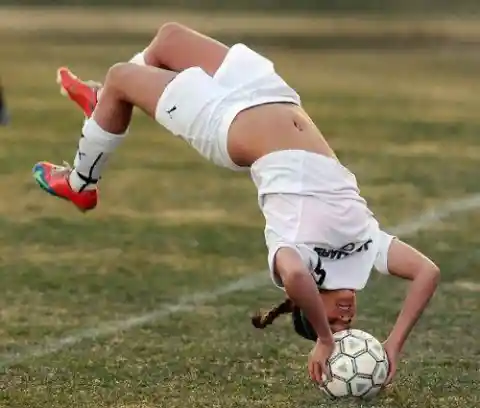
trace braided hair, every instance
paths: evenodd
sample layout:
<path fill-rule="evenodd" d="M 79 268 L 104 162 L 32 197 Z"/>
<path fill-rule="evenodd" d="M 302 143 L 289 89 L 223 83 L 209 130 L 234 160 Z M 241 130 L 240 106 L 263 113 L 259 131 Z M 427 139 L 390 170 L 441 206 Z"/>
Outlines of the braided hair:
<path fill-rule="evenodd" d="M 281 315 L 288 314 L 293 312 L 294 305 L 290 298 L 286 298 L 283 302 L 272 308 L 268 311 L 264 313 L 258 313 L 254 315 L 251 319 L 252 323 L 254 327 L 259 329 L 263 329 L 267 326 L 273 323 L 274 320 Z"/>
<path fill-rule="evenodd" d="M 255 314 L 251 319 L 251 321 L 254 327 L 259 329 L 263 329 L 267 326 L 273 323 L 276 318 L 284 314 L 292 314 L 292 322 L 296 333 L 307 340 L 316 341 L 317 339 L 317 334 L 301 309 L 295 305 L 291 299 L 287 298 L 281 303 L 275 306 L 267 312 Z"/>

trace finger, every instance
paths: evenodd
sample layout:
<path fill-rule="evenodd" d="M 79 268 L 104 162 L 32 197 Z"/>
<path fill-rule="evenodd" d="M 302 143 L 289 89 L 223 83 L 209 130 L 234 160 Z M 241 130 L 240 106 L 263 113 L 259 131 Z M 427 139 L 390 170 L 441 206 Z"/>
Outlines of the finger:
<path fill-rule="evenodd" d="M 315 380 L 315 376 L 313 367 L 313 363 L 314 362 L 310 361 L 308 363 L 308 369 L 310 377 L 312 380 L 313 381 Z"/>
<path fill-rule="evenodd" d="M 321 368 L 322 372 L 326 377 L 326 378 L 329 382 L 332 379 L 331 374 L 331 372 L 328 366 L 329 365 L 325 363 L 321 363 Z"/>
<path fill-rule="evenodd" d="M 313 366 L 314 372 L 314 378 L 317 383 L 322 384 L 323 384 L 322 375 L 322 371 L 320 363 L 316 362 Z"/>
<path fill-rule="evenodd" d="M 385 391 L 388 391 L 392 389 L 393 387 L 393 385 L 389 383 L 385 383 L 381 388 Z"/>
<path fill-rule="evenodd" d="M 386 380 L 384 384 L 384 387 L 390 385 L 391 381 L 392 382 L 395 372 L 394 370 L 392 371 L 391 371 L 388 375 Z"/>

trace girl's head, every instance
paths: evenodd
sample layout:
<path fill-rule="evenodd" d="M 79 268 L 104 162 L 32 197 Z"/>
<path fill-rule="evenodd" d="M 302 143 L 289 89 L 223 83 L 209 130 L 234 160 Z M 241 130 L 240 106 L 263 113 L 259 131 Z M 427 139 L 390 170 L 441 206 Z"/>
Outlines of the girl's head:
<path fill-rule="evenodd" d="M 356 314 L 356 300 L 355 291 L 346 289 L 340 290 L 320 290 L 319 295 L 322 299 L 330 326 L 333 333 L 350 328 Z M 279 316 L 284 314 L 291 313 L 295 331 L 300 335 L 310 340 L 316 341 L 316 333 L 304 314 L 288 297 L 287 299 L 267 312 L 262 314 L 258 314 L 252 317 L 252 324 L 257 328 L 262 329 L 271 324 Z"/>

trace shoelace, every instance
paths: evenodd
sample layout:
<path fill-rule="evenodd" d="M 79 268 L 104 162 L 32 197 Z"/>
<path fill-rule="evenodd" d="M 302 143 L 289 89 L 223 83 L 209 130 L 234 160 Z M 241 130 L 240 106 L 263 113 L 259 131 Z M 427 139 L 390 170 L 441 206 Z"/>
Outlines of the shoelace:
<path fill-rule="evenodd" d="M 97 91 L 103 87 L 102 83 L 91 80 L 89 80 L 85 81 L 86 86 L 87 85 L 91 88 L 95 89 Z"/>
<path fill-rule="evenodd" d="M 63 166 L 57 165 L 55 165 L 52 169 L 52 174 L 59 174 L 64 175 L 69 173 L 72 171 L 72 167 L 71 166 L 68 162 L 64 161 L 63 162 Z"/>

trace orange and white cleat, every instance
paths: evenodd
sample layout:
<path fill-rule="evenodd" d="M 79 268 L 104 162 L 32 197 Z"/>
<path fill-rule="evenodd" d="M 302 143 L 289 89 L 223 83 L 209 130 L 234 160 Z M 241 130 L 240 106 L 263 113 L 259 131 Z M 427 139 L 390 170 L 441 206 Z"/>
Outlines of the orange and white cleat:
<path fill-rule="evenodd" d="M 83 81 L 72 73 L 67 67 L 60 67 L 57 71 L 57 82 L 60 86 L 60 93 L 65 96 L 69 97 L 73 101 L 80 107 L 87 118 L 91 117 L 98 102 L 98 94 L 102 87 L 102 84 L 92 81 Z"/>
<path fill-rule="evenodd" d="M 98 188 L 79 191 L 74 191 L 71 187 L 68 181 L 69 176 L 72 170 L 68 164 L 61 166 L 46 162 L 38 162 L 33 169 L 33 176 L 35 180 L 42 189 L 51 195 L 64 199 L 74 204 L 80 211 L 85 212 L 93 209 L 96 207 L 98 199 Z"/>

